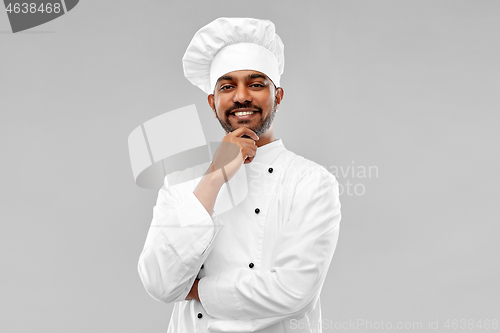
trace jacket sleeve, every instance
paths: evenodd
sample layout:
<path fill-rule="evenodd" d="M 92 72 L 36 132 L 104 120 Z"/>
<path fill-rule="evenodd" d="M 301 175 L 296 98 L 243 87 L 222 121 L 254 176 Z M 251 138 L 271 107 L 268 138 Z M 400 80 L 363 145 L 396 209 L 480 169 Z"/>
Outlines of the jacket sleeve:
<path fill-rule="evenodd" d="M 175 187 L 164 187 L 160 190 L 153 212 L 153 217 L 142 253 L 139 258 L 138 267 L 138 273 L 147 292 L 156 300 L 168 303 L 184 300 L 191 288 L 200 268 L 210 251 L 212 242 L 222 224 L 221 220 L 215 215 L 211 217 L 203 206 L 191 191 L 181 191 Z"/>
<path fill-rule="evenodd" d="M 320 172 L 312 172 L 305 176 L 299 177 L 293 196 L 290 215 L 283 228 L 277 248 L 277 255 L 274 268 L 262 272 L 245 269 L 233 269 L 202 278 L 199 283 L 198 290 L 201 302 L 207 313 L 220 321 L 212 321 L 212 329 L 230 331 L 231 327 L 246 327 L 248 331 L 260 329 L 288 318 L 299 318 L 311 311 L 320 293 L 337 243 L 341 216 L 338 187 L 338 183 L 333 175 L 324 170 Z"/>

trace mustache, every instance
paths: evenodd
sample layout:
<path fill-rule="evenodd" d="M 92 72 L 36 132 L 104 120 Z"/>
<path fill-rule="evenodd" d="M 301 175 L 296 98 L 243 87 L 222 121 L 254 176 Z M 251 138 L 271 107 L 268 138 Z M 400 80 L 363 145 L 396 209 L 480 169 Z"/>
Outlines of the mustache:
<path fill-rule="evenodd" d="M 263 113 L 262 112 L 262 108 L 256 105 L 254 105 L 250 102 L 244 103 L 235 102 L 233 106 L 232 106 L 225 110 L 226 116 L 229 116 L 231 112 L 235 111 L 233 110 L 244 109 L 251 109 L 255 111 Z"/>

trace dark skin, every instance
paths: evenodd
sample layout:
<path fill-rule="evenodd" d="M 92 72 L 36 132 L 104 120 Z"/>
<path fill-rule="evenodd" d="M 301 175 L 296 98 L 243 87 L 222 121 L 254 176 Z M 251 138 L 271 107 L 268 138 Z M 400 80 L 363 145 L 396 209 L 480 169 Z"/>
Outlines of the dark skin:
<path fill-rule="evenodd" d="M 275 141 L 272 123 L 262 134 L 258 135 L 253 131 L 262 127 L 271 116 L 274 107 L 277 112 L 284 95 L 284 90 L 280 87 L 276 88 L 271 80 L 263 73 L 247 70 L 231 72 L 219 78 L 213 93 L 208 96 L 208 103 L 212 109 L 215 117 L 225 124 L 226 135 L 221 142 L 232 143 L 238 146 L 240 151 L 239 162 L 235 159 L 231 165 L 227 165 L 224 152 L 216 152 L 211 166 L 216 170 L 218 165 L 226 165 L 226 175 L 229 180 L 242 164 L 249 164 L 254 158 L 258 147 Z M 225 180 L 215 179 L 215 175 L 212 179 L 204 177 L 193 193 L 211 215 L 219 189 Z M 192 288 L 185 299 L 200 301 L 198 291 L 199 279 L 195 279 Z M 254 114 L 240 117 L 233 113 L 240 111 L 254 111 Z"/>
<path fill-rule="evenodd" d="M 199 303 L 200 301 L 198 293 L 198 284 L 200 279 L 195 279 L 195 281 L 192 286 L 190 291 L 185 299 L 186 300 L 191 300 L 193 299 L 198 301 Z"/>
<path fill-rule="evenodd" d="M 235 129 L 241 127 L 254 128 L 269 118 L 273 110 L 274 104 L 276 101 L 276 112 L 283 98 L 284 92 L 282 88 L 275 88 L 273 82 L 265 75 L 259 72 L 247 70 L 230 72 L 222 77 L 217 82 L 214 93 L 208 96 L 208 102 L 214 113 L 215 117 L 228 124 Z M 237 110 L 255 111 L 257 109 L 261 110 L 248 120 L 240 120 L 236 117 L 227 114 L 227 110 L 235 111 L 234 107 L 238 105 L 251 105 L 247 108 Z M 259 139 L 254 141 L 258 147 L 262 146 L 275 140 L 272 126 L 263 133 L 259 134 Z M 226 137 L 232 134 L 226 130 Z M 238 137 L 236 133 L 233 137 Z"/>

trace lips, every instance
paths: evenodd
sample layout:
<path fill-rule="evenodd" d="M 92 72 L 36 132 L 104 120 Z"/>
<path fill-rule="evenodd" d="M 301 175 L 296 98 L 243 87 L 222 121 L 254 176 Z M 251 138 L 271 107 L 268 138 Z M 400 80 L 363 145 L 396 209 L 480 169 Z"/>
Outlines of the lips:
<path fill-rule="evenodd" d="M 238 120 L 249 120 L 254 117 L 256 117 L 254 116 L 260 112 L 255 110 L 249 109 L 235 109 L 237 110 L 233 110 L 230 114 L 229 117 Z"/>
<path fill-rule="evenodd" d="M 247 108 L 237 108 L 239 109 L 235 109 L 230 112 L 231 115 L 234 115 L 234 113 L 241 112 L 252 112 L 256 113 L 260 111 L 259 110 Z"/>

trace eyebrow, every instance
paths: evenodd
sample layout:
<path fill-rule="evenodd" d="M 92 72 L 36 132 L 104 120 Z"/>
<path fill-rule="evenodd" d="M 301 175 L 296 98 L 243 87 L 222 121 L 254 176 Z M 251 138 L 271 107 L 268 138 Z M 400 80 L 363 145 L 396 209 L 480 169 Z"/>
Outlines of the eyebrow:
<path fill-rule="evenodd" d="M 234 77 L 233 77 L 229 75 L 223 75 L 225 76 L 221 76 L 218 80 L 218 82 L 221 81 L 226 80 L 230 81 L 234 81 Z"/>
<path fill-rule="evenodd" d="M 263 75 L 264 74 L 255 73 L 253 74 L 248 75 L 249 80 L 250 79 L 253 79 L 260 78 L 268 80 L 267 76 Z"/>
<path fill-rule="evenodd" d="M 246 77 L 249 79 L 253 79 L 260 78 L 267 80 L 268 80 L 268 77 L 262 74 L 256 73 L 252 74 L 250 74 Z M 224 80 L 231 81 L 235 81 L 235 79 L 233 76 L 229 75 L 224 75 L 219 78 L 217 82 L 224 81 Z"/>

